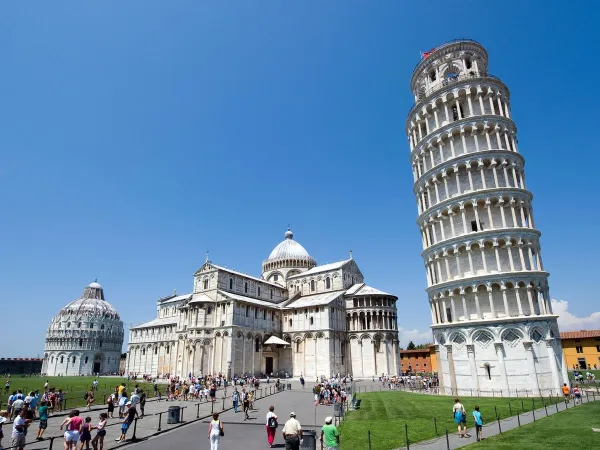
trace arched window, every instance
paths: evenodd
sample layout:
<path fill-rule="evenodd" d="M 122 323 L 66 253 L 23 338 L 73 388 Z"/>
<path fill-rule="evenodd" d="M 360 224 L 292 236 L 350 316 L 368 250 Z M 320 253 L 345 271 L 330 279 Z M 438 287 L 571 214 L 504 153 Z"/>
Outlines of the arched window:
<path fill-rule="evenodd" d="M 326 289 L 330 289 L 331 287 L 331 280 L 328 276 L 325 280 Z"/>
<path fill-rule="evenodd" d="M 246 281 L 244 284 L 244 292 L 247 293 L 248 291 L 248 284 Z"/>
<path fill-rule="evenodd" d="M 62 355 L 60 358 L 60 363 L 62 364 L 64 362 L 64 358 Z"/>
<path fill-rule="evenodd" d="M 278 281 L 278 274 L 274 274 L 273 279 L 274 281 Z"/>
<path fill-rule="evenodd" d="M 82 347 L 83 345 L 83 339 L 79 339 L 79 347 Z"/>
<path fill-rule="evenodd" d="M 144 347 L 142 350 L 142 355 L 146 355 L 145 354 L 146 351 Z"/>
<path fill-rule="evenodd" d="M 310 325 L 313 325 L 314 324 L 314 320 L 313 317 L 310 317 Z"/>
<path fill-rule="evenodd" d="M 78 323 L 78 328 L 81 328 L 81 322 Z"/>
<path fill-rule="evenodd" d="M 273 289 L 270 289 L 270 299 L 273 299 Z"/>
<path fill-rule="evenodd" d="M 208 306 L 207 313 L 209 316 L 212 312 L 212 307 L 210 306 Z"/>
<path fill-rule="evenodd" d="M 257 289 L 258 296 L 261 296 L 261 290 L 260 285 Z"/>
<path fill-rule="evenodd" d="M 206 290 L 208 289 L 209 284 L 208 279 L 207 279 L 203 281 L 203 289 Z"/>
<path fill-rule="evenodd" d="M 231 277 L 229 280 L 229 289 L 232 290 L 233 288 L 233 280 Z"/>
<path fill-rule="evenodd" d="M 74 355 L 72 359 L 73 364 L 77 363 L 76 362 L 76 358 Z"/>
<path fill-rule="evenodd" d="M 255 352 L 259 352 L 260 344 L 260 339 L 257 337 L 255 340 Z"/>
<path fill-rule="evenodd" d="M 250 306 L 249 308 L 248 304 L 246 307 L 245 316 L 248 317 L 249 315 Z"/>
<path fill-rule="evenodd" d="M 154 354 L 157 355 L 158 353 L 158 347 L 155 347 L 154 350 Z"/>
<path fill-rule="evenodd" d="M 88 362 L 88 358 L 86 355 L 84 362 L 84 364 L 87 364 Z"/>
<path fill-rule="evenodd" d="M 311 291 L 314 291 L 315 289 L 315 282 L 316 281 L 312 280 L 311 279 L 310 286 Z"/>
<path fill-rule="evenodd" d="M 255 319 L 258 318 L 258 308 L 254 308 L 254 314 L 255 312 L 254 317 Z"/>
<path fill-rule="evenodd" d="M 94 324 L 92 323 L 90 323 L 89 326 L 90 329 L 93 329 L 94 328 Z"/>
<path fill-rule="evenodd" d="M 289 327 L 292 327 L 292 319 L 289 319 Z"/>
<path fill-rule="evenodd" d="M 103 342 L 101 339 L 99 342 L 99 346 L 101 349 Z"/>
<path fill-rule="evenodd" d="M 70 328 L 70 322 L 67 323 L 67 328 Z"/>

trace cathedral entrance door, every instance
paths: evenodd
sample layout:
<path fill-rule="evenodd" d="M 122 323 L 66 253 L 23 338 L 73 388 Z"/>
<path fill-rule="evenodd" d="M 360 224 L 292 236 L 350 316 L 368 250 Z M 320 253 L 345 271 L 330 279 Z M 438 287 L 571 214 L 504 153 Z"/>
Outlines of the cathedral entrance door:
<path fill-rule="evenodd" d="M 100 373 L 102 370 L 102 361 L 103 355 L 101 354 L 96 354 L 94 357 L 93 369 L 93 373 Z"/>
<path fill-rule="evenodd" d="M 266 357 L 265 362 L 265 370 L 266 374 L 270 375 L 273 371 L 273 357 Z"/>

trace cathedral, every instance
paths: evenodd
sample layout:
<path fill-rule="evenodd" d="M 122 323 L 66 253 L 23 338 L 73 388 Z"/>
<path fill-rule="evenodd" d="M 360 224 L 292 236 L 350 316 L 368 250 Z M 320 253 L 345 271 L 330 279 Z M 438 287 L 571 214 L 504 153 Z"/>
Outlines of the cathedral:
<path fill-rule="evenodd" d="M 396 297 L 364 284 L 363 275 L 353 257 L 334 263 L 319 265 L 295 239 L 288 228 L 284 240 L 276 246 L 262 265 L 262 277 L 253 277 L 212 263 L 208 259 L 194 275 L 193 292 L 185 295 L 174 295 L 157 300 L 157 318 L 131 328 L 127 353 L 126 371 L 133 374 L 159 376 L 196 376 L 221 373 L 229 376 L 247 374 L 264 374 L 317 377 L 339 373 L 352 375 L 357 378 L 399 374 L 400 366 Z"/>

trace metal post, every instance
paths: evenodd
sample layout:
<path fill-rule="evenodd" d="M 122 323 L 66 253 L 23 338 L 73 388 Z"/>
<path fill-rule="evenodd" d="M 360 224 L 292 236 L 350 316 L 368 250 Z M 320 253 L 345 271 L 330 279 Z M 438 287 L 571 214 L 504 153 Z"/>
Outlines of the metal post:
<path fill-rule="evenodd" d="M 48 450 L 52 450 L 55 437 L 50 437 L 50 441 L 49 448 Z"/>
<path fill-rule="evenodd" d="M 500 419 L 501 418 L 497 418 L 498 425 L 499 429 L 499 433 L 502 434 Z"/>
<path fill-rule="evenodd" d="M 163 412 L 160 412 L 159 414 L 158 412 L 159 418 L 158 428 L 157 431 L 161 431 L 161 427 L 162 417 Z"/>
<path fill-rule="evenodd" d="M 450 450 L 449 436 L 448 431 L 446 428 L 445 432 L 447 445 L 447 449 Z"/>
<path fill-rule="evenodd" d="M 536 421 L 535 413 L 535 409 L 532 409 L 533 421 Z"/>
<path fill-rule="evenodd" d="M 521 427 L 521 425 L 519 411 L 517 411 L 517 414 L 518 426 Z"/>
<path fill-rule="evenodd" d="M 510 414 L 511 417 L 513 415 L 512 410 L 512 408 L 510 402 L 508 403 Z"/>
<path fill-rule="evenodd" d="M 524 405 L 524 403 L 522 399 L 521 402 L 522 408 L 520 409 L 525 410 Z"/>
<path fill-rule="evenodd" d="M 211 415 L 214 411 L 214 402 L 211 402 Z"/>
<path fill-rule="evenodd" d="M 439 435 L 437 425 L 437 421 L 436 417 L 432 418 L 434 419 L 434 426 L 436 435 Z"/>
<path fill-rule="evenodd" d="M 183 413 L 184 407 L 180 407 L 180 422 L 183 422 Z"/>
<path fill-rule="evenodd" d="M 369 450 L 372 450 L 371 441 L 371 433 L 369 429 L 368 432 L 368 446 Z"/>
<path fill-rule="evenodd" d="M 497 408 L 498 407 L 494 406 L 496 418 L 500 417 L 498 415 L 498 413 Z"/>
<path fill-rule="evenodd" d="M 225 408 L 225 397 L 223 397 L 223 404 L 222 409 L 224 412 Z"/>
<path fill-rule="evenodd" d="M 405 422 L 405 428 L 406 442 L 406 446 L 407 450 L 411 449 L 410 448 L 410 444 L 408 436 L 408 426 Z"/>
<path fill-rule="evenodd" d="M 199 417 L 199 411 L 200 403 L 198 403 L 197 406 L 197 420 Z"/>
<path fill-rule="evenodd" d="M 557 401 L 555 402 L 556 412 L 559 412 L 558 404 L 559 402 Z"/>
<path fill-rule="evenodd" d="M 134 427 L 133 431 L 132 442 L 135 442 L 137 439 L 136 435 L 137 421 L 139 419 L 135 418 L 134 421 Z"/>

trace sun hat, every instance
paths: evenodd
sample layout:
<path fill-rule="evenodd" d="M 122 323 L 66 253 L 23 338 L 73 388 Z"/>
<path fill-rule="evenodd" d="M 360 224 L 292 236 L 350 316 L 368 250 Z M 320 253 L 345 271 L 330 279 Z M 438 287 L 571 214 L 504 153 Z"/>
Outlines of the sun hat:
<path fill-rule="evenodd" d="M 325 423 L 328 424 L 332 423 L 333 419 L 333 417 L 331 416 L 329 416 L 325 418 Z"/>
<path fill-rule="evenodd" d="M 295 417 L 296 416 L 295 412 L 291 412 L 290 415 L 290 417 Z"/>

